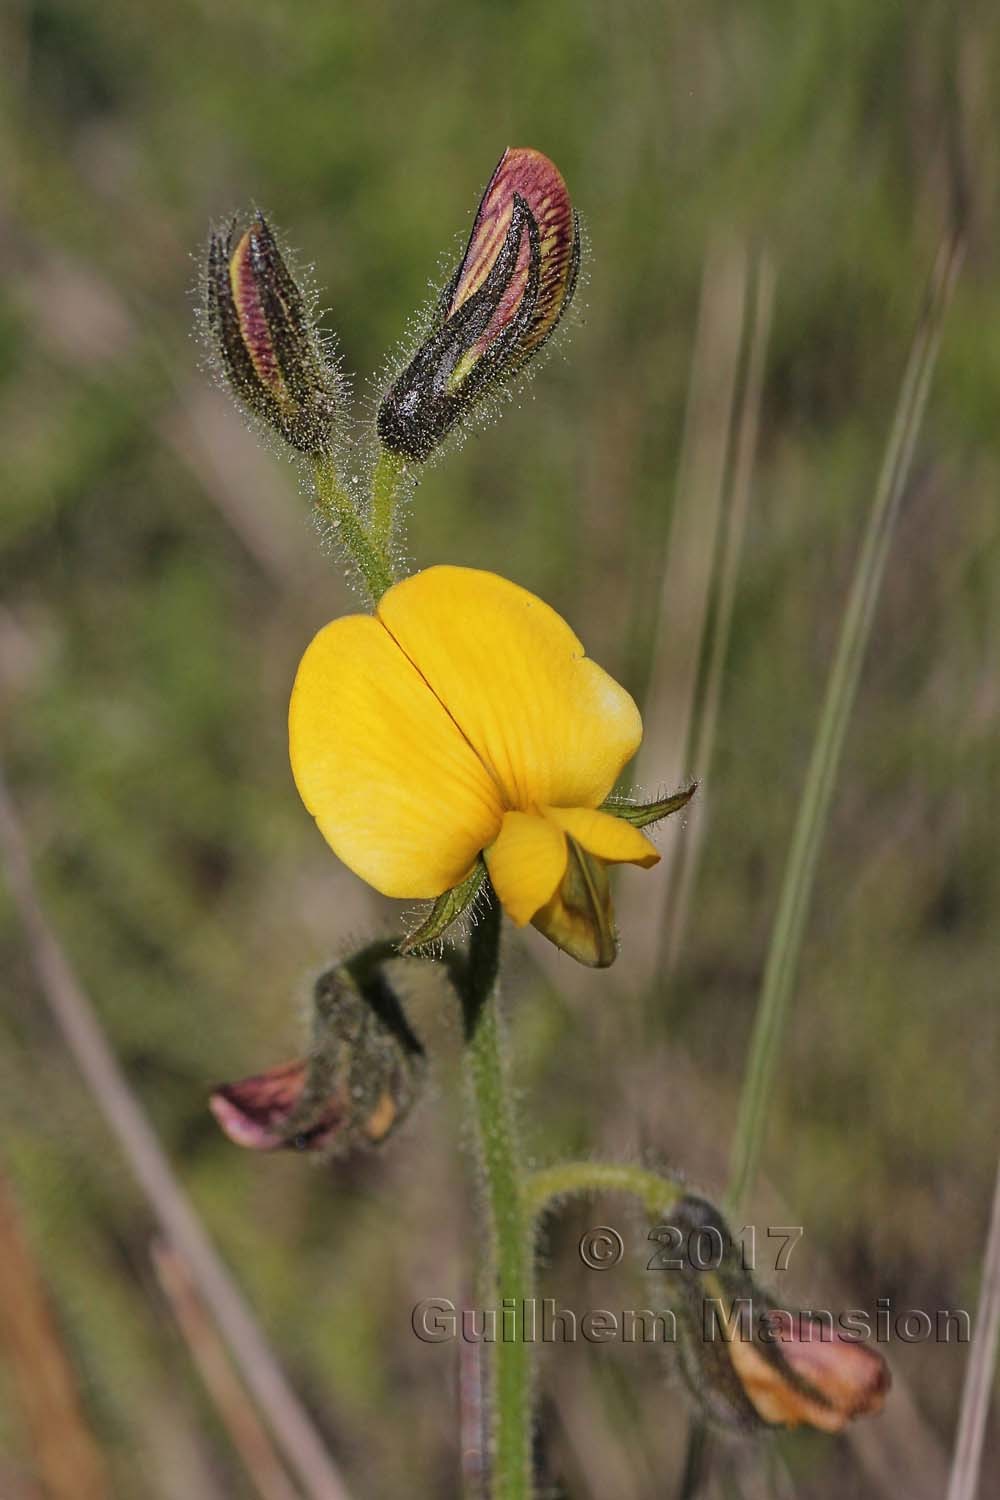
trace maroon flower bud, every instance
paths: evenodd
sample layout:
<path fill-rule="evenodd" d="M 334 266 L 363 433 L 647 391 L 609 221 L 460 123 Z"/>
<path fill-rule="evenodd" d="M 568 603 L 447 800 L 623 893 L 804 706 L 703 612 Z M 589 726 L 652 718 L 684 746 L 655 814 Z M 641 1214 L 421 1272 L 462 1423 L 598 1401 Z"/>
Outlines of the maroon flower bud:
<path fill-rule="evenodd" d="M 547 157 L 530 148 L 509 148 L 498 163 L 480 204 L 465 255 L 439 300 L 432 332 L 384 398 L 378 414 L 378 433 L 385 446 L 414 461 L 424 460 L 485 393 L 519 370 L 550 336 L 573 296 L 581 257 L 579 223 L 560 172 Z"/>
<path fill-rule="evenodd" d="M 342 396 L 339 372 L 326 356 L 302 294 L 292 276 L 263 215 L 258 213 L 250 227 L 234 242 L 235 228 L 211 235 L 206 283 L 207 325 L 210 341 L 233 392 L 252 412 L 296 449 L 312 454 L 328 449 Z"/>

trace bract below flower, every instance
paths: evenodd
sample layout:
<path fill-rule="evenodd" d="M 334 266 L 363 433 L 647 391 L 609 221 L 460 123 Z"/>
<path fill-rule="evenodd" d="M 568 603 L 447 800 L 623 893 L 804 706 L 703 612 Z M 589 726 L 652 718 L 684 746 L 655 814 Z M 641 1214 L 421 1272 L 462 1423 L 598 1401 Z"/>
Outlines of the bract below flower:
<path fill-rule="evenodd" d="M 639 828 L 599 807 L 641 742 L 641 719 L 632 697 L 585 654 L 581 643 L 563 619 L 533 594 L 490 572 L 439 565 L 392 586 L 371 616 L 346 616 L 323 628 L 307 649 L 296 677 L 289 714 L 290 756 L 298 791 L 333 850 L 356 873 L 385 895 L 408 899 L 436 898 L 466 881 L 482 854 L 502 906 L 518 926 L 532 922 L 581 961 L 602 966 L 614 958 L 613 926 L 603 866 L 623 862 L 652 867 L 660 855 Z"/>

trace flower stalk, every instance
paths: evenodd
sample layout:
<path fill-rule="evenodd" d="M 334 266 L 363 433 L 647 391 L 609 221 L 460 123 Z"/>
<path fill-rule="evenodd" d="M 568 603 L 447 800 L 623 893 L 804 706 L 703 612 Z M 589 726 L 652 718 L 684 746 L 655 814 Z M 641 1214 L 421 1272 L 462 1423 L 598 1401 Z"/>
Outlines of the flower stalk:
<path fill-rule="evenodd" d="M 637 1199 L 651 1219 L 658 1220 L 687 1191 L 681 1182 L 653 1171 L 630 1163 L 587 1161 L 563 1162 L 537 1171 L 527 1178 L 524 1188 L 524 1202 L 527 1213 L 535 1221 L 563 1198 L 604 1192 L 622 1193 Z"/>
<path fill-rule="evenodd" d="M 481 1169 L 488 1205 L 491 1240 L 486 1274 L 491 1280 L 490 1294 L 512 1315 L 516 1337 L 490 1345 L 493 1360 L 491 1399 L 493 1429 L 491 1500 L 531 1500 L 532 1388 L 531 1349 L 523 1340 L 522 1309 L 533 1296 L 533 1256 L 525 1205 L 515 1123 L 506 1074 L 498 1000 L 499 948 L 502 914 L 496 899 L 481 914 L 472 932 L 461 994 L 467 1033 L 466 1055 L 479 1145 Z"/>
<path fill-rule="evenodd" d="M 407 477 L 407 467 L 405 457 L 384 447 L 379 452 L 373 475 L 370 518 L 370 533 L 373 545 L 387 553 L 392 543 L 398 506 Z"/>
<path fill-rule="evenodd" d="M 362 578 L 372 603 L 376 604 L 392 583 L 392 569 L 384 546 L 366 528 L 351 498 L 342 484 L 335 462 L 331 455 L 324 453 L 316 456 L 314 463 L 315 505 L 317 513 L 333 530 L 343 550 Z"/>

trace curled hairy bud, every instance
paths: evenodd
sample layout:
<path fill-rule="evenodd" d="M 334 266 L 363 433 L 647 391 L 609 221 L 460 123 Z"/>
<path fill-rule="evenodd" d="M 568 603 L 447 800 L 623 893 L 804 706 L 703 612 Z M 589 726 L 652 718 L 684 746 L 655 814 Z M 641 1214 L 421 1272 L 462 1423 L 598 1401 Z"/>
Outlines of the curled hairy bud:
<path fill-rule="evenodd" d="M 258 1150 L 287 1148 L 338 1153 L 360 1146 L 380 1144 L 408 1114 L 420 1091 L 424 1069 L 424 1051 L 407 1024 L 385 965 L 397 952 L 392 944 L 377 944 L 324 972 L 315 983 L 313 999 L 312 1043 L 308 1057 L 278 1065 L 262 1073 L 217 1088 L 209 1103 L 220 1126 L 235 1144 Z"/>
<path fill-rule="evenodd" d="M 693 1393 L 706 1416 L 718 1425 L 747 1432 L 764 1427 L 807 1425 L 828 1433 L 840 1432 L 854 1418 L 881 1412 L 891 1381 L 888 1365 L 879 1351 L 860 1339 L 857 1331 L 836 1326 L 832 1314 L 782 1309 L 753 1280 L 722 1216 L 710 1202 L 689 1194 L 671 1209 L 671 1222 L 683 1237 L 682 1252 L 671 1264 L 671 1284 L 676 1303 L 684 1369 Z"/>

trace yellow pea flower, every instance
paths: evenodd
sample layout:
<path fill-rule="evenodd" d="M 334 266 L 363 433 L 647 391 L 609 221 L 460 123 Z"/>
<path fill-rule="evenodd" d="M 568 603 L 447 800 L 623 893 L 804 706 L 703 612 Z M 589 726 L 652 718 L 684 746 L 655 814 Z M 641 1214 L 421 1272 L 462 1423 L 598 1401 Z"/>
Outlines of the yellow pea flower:
<path fill-rule="evenodd" d="M 517 926 L 530 922 L 583 963 L 604 966 L 616 952 L 605 866 L 625 862 L 652 867 L 660 854 L 638 827 L 600 807 L 642 739 L 641 718 L 632 697 L 592 660 L 565 621 L 542 600 L 497 574 L 439 565 L 397 583 L 384 594 L 374 615 L 346 616 L 324 627 L 307 648 L 296 677 L 289 712 L 290 759 L 298 791 L 332 849 L 349 868 L 386 896 L 408 899 L 439 898 L 470 879 L 483 857 L 497 896 Z"/>

